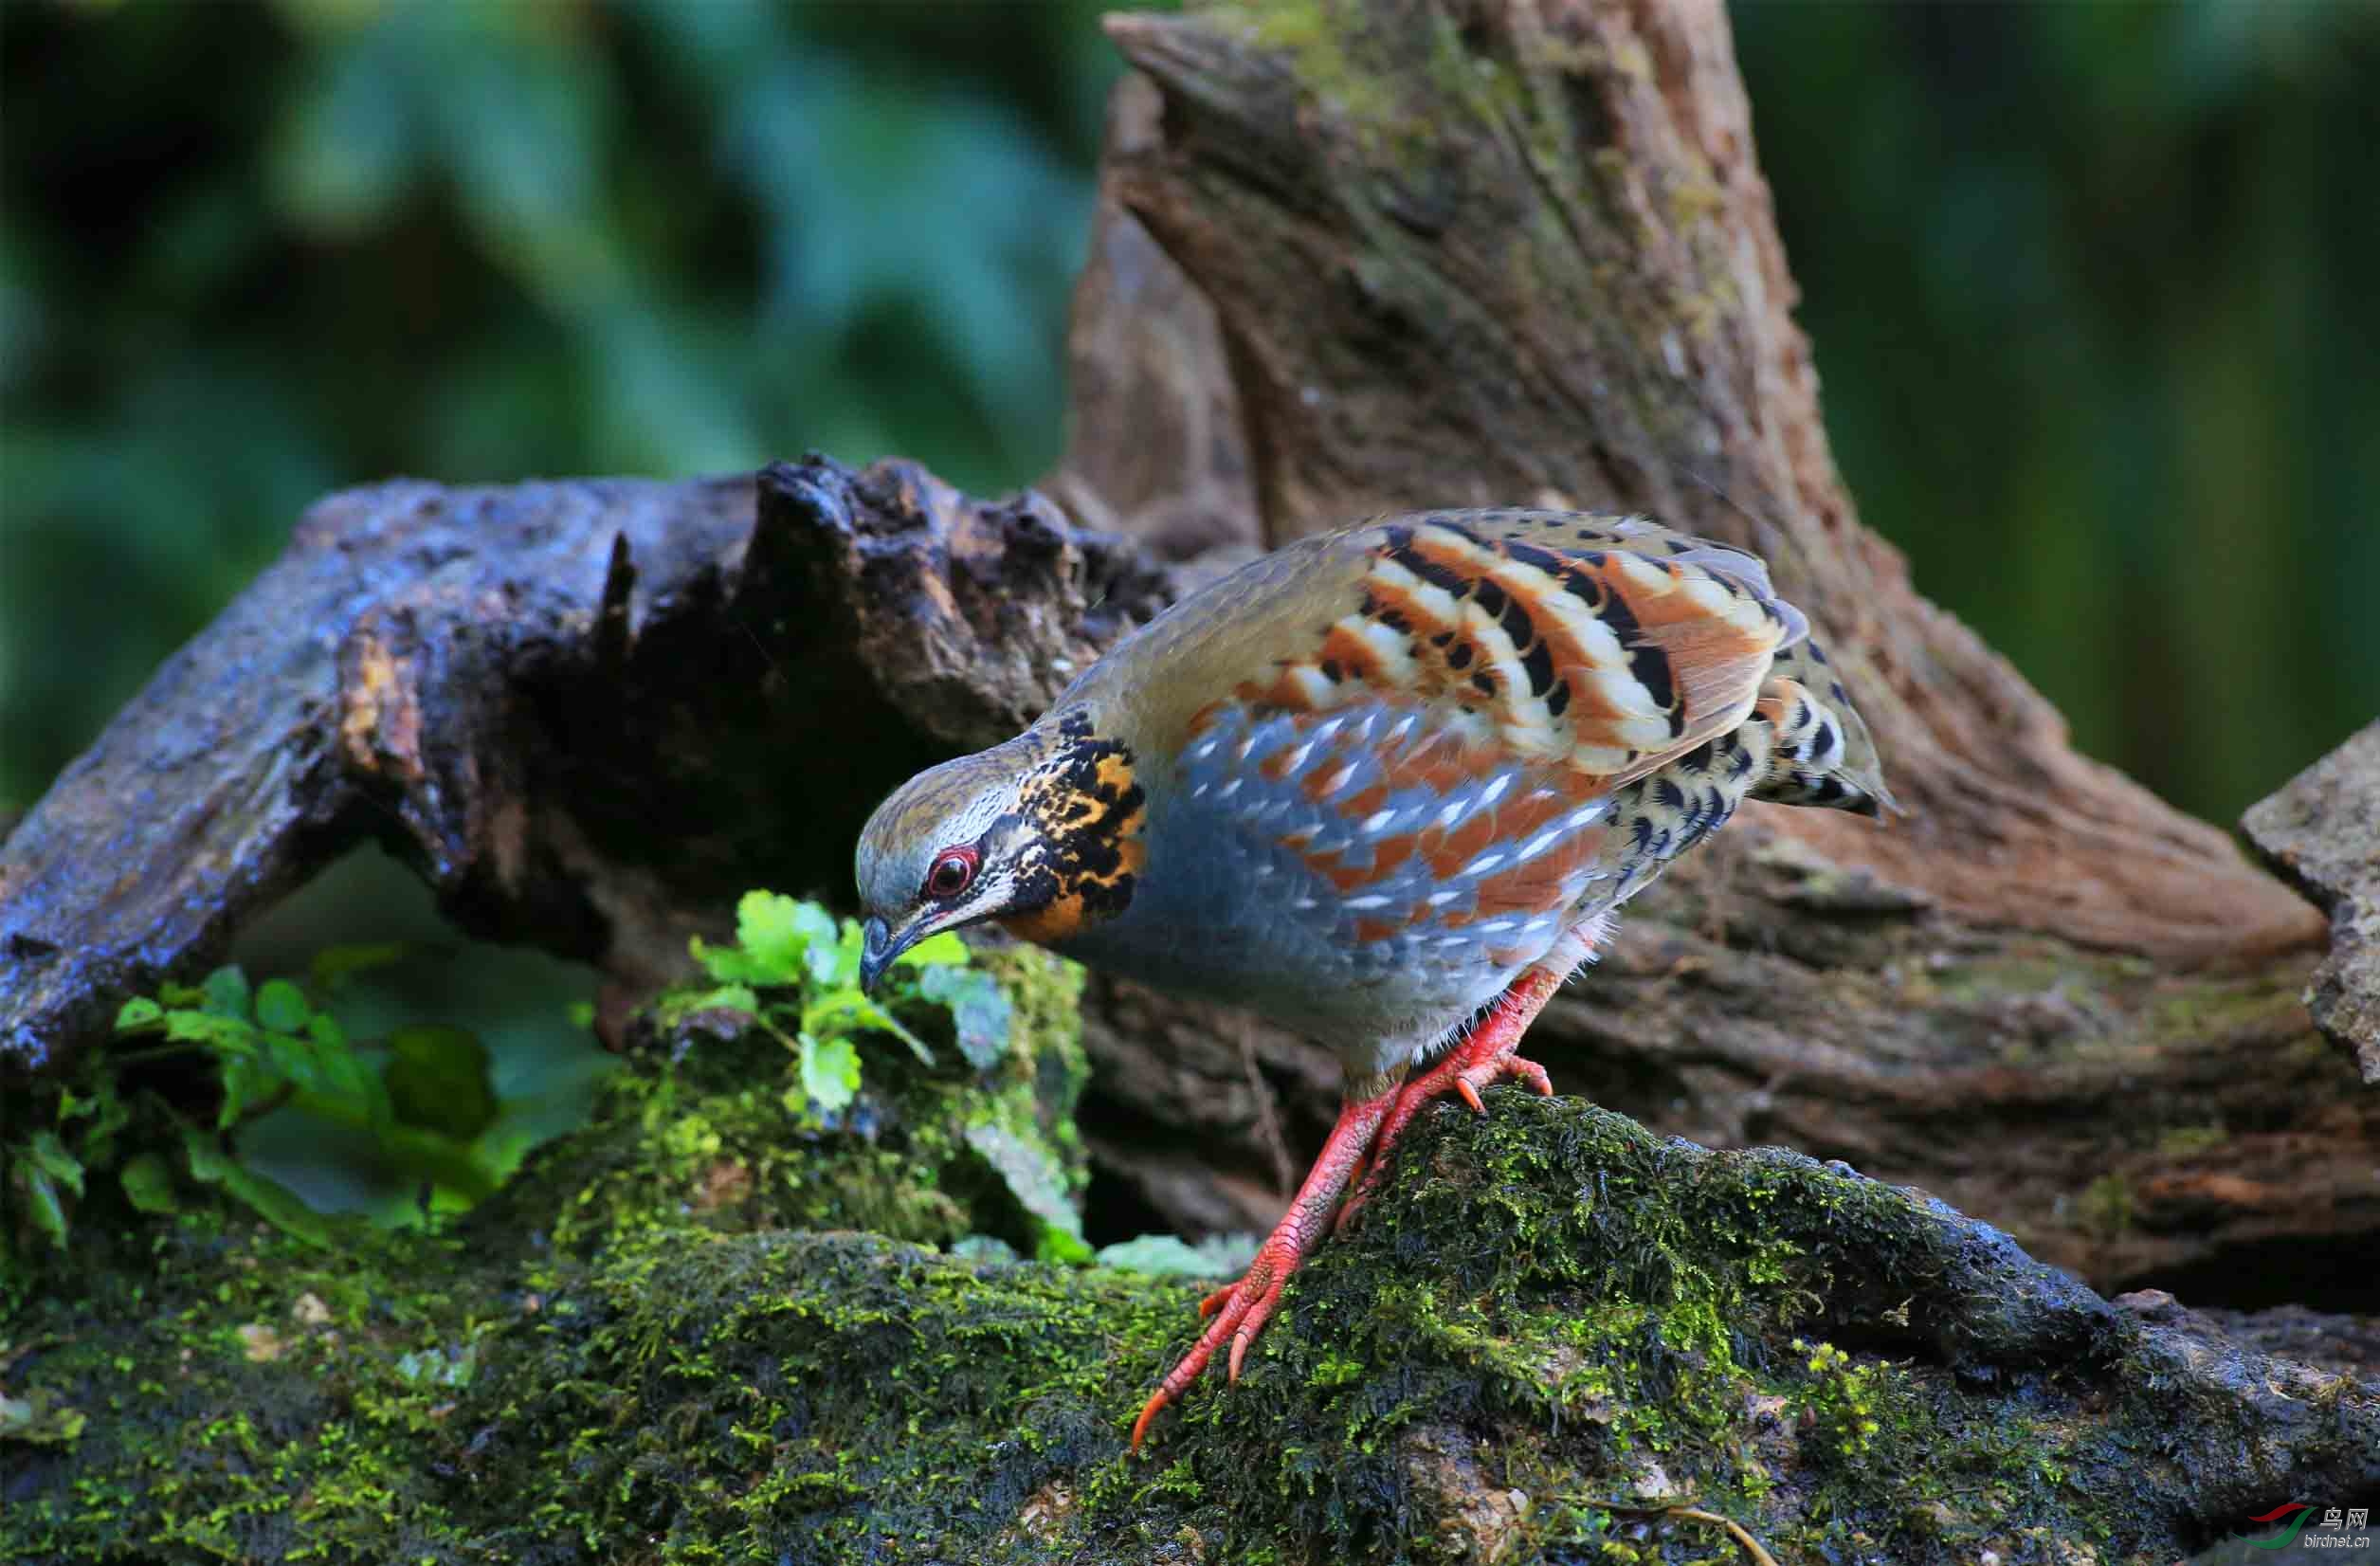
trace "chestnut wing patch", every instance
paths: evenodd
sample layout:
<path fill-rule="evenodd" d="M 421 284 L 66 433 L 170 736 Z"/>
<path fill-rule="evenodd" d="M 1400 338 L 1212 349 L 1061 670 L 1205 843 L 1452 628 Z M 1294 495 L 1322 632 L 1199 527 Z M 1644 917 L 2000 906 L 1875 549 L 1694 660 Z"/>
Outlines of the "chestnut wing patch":
<path fill-rule="evenodd" d="M 1452 739 L 1570 768 L 1608 790 L 1644 774 L 1744 720 L 1776 651 L 1803 634 L 1800 616 L 1773 597 L 1758 560 L 1631 519 L 1595 520 L 1530 513 L 1528 527 L 1499 526 L 1497 514 L 1457 514 L 1382 525 L 1367 552 L 1360 605 L 1318 628 L 1312 655 L 1277 662 L 1269 678 L 1242 683 L 1234 695 L 1245 703 L 1284 712 L 1325 712 L 1363 699 L 1402 698 L 1429 707 Z"/>

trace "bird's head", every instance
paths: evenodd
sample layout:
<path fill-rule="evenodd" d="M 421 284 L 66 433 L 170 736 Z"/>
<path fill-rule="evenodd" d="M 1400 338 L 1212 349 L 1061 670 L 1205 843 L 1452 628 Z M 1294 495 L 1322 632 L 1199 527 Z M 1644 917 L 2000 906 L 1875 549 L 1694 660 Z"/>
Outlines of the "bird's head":
<path fill-rule="evenodd" d="M 938 932 L 995 920 L 1022 938 L 1056 945 L 1128 905 L 1144 860 L 1145 792 L 1134 779 L 1131 751 L 1093 736 L 1088 719 L 1079 716 L 1040 725 L 1004 745 L 933 767 L 900 787 L 878 808 L 862 832 L 854 861 L 865 923 L 861 978 L 869 989 L 899 954 Z"/>

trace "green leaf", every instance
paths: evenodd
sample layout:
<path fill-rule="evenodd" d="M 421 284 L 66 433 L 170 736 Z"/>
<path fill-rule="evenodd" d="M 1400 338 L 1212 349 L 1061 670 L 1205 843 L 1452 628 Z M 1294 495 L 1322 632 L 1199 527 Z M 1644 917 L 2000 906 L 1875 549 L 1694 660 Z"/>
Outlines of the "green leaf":
<path fill-rule="evenodd" d="M 217 1016 L 245 1021 L 251 1014 L 251 995 L 248 982 L 243 971 L 237 965 L 228 965 L 211 972 L 202 982 L 204 1011 Z"/>
<path fill-rule="evenodd" d="M 965 1141 L 999 1174 L 1024 1210 L 1045 1227 L 1081 1246 L 1081 1226 L 1062 1164 L 1037 1138 L 1029 1139 L 988 1120 L 966 1127 Z M 1036 1252 L 1046 1255 L 1057 1242 L 1045 1235 Z M 1079 1259 L 1088 1259 L 1087 1247 Z"/>
<path fill-rule="evenodd" d="M 62 1250 L 66 1247 L 68 1229 L 65 1212 L 49 1175 L 30 1159 L 20 1156 L 15 1163 L 24 1179 L 35 1226 L 51 1238 L 53 1245 Z"/>
<path fill-rule="evenodd" d="M 761 1005 L 754 989 L 745 983 L 728 983 L 705 990 L 688 990 L 672 992 L 663 995 L 657 1006 L 656 1016 L 663 1028 L 673 1028 L 687 1017 L 704 1011 L 725 1010 L 758 1015 Z"/>
<path fill-rule="evenodd" d="M 266 982 L 255 994 L 256 1020 L 263 1029 L 283 1033 L 297 1033 L 305 1028 L 312 1011 L 304 994 L 296 985 L 285 979 L 277 978 Z"/>
<path fill-rule="evenodd" d="M 185 1126 L 184 1144 L 191 1176 L 202 1184 L 220 1185 L 226 1193 L 292 1237 L 326 1249 L 334 1247 L 330 1223 L 278 1182 L 251 1172 L 224 1153 L 213 1134 L 195 1126 Z"/>
<path fill-rule="evenodd" d="M 894 960 L 897 968 L 921 969 L 938 965 L 964 966 L 971 961 L 972 954 L 963 940 L 954 931 L 942 931 L 912 947 Z"/>
<path fill-rule="evenodd" d="M 1155 1235 L 1146 1234 L 1099 1249 L 1094 1259 L 1098 1265 L 1159 1276 L 1234 1278 L 1245 1272 L 1258 1247 L 1257 1236 L 1246 1234 L 1212 1236 L 1193 1247 L 1172 1234 Z"/>
<path fill-rule="evenodd" d="M 811 966 L 812 978 L 819 984 L 842 987 L 856 987 L 860 976 L 864 939 L 863 928 L 858 920 L 845 920 L 842 924 L 840 938 L 832 948 L 832 963 L 830 967 L 822 956 L 814 957 Z"/>
<path fill-rule="evenodd" d="M 54 1131 L 43 1130 L 31 1138 L 27 1150 L 32 1161 L 48 1176 L 70 1189 L 79 1197 L 84 1193 L 84 1169 L 82 1163 L 69 1153 Z"/>
<path fill-rule="evenodd" d="M 840 1111 L 855 1100 L 860 1082 L 860 1061 L 850 1040 L 838 1036 L 822 1041 L 806 1032 L 800 1035 L 800 1074 L 803 1089 L 809 1099 L 827 1111 Z"/>
<path fill-rule="evenodd" d="M 119 1011 L 115 1025 L 117 1031 L 122 1032 L 154 1028 L 161 1025 L 164 1019 L 164 1010 L 157 1001 L 145 997 L 136 997 L 125 1002 Z"/>
<path fill-rule="evenodd" d="M 48 1389 L 35 1388 L 22 1400 L 0 1392 L 0 1442 L 17 1442 L 35 1445 L 70 1446 L 76 1442 L 87 1423 L 87 1415 L 72 1408 L 51 1405 Z"/>
<path fill-rule="evenodd" d="M 325 948 L 315 956 L 310 964 L 309 977 L 317 992 L 327 993 L 336 990 L 354 974 L 393 965 L 405 958 L 409 952 L 408 944 L 400 941 L 343 944 Z"/>
<path fill-rule="evenodd" d="M 847 1019 L 862 1026 L 892 1033 L 905 1043 L 923 1065 L 934 1065 L 934 1055 L 928 1046 L 882 1007 L 854 985 L 824 994 L 802 1011 L 800 1026 L 804 1031 L 826 1031 L 828 1023 Z"/>
<path fill-rule="evenodd" d="M 252 1108 L 270 1100 L 282 1084 L 282 1079 L 265 1065 L 244 1054 L 226 1056 L 222 1064 L 223 1102 L 218 1113 L 216 1128 L 224 1131 L 237 1124 Z"/>
<path fill-rule="evenodd" d="M 119 1172 L 118 1178 L 127 1198 L 137 1211 L 154 1214 L 170 1213 L 177 1210 L 172 1174 L 164 1159 L 154 1152 L 139 1154 L 127 1162 Z"/>
<path fill-rule="evenodd" d="M 489 1055 L 477 1035 L 463 1029 L 434 1025 L 399 1028 L 387 1040 L 391 1058 L 381 1074 L 396 1121 L 468 1142 L 494 1122 L 500 1111 L 489 1072 Z"/>
<path fill-rule="evenodd" d="M 954 1018 L 960 1053 L 978 1070 L 990 1069 L 1004 1058 L 1008 1048 L 1013 1009 L 1009 995 L 989 973 L 954 967 L 933 967 L 921 974 L 918 986 L 921 995 L 946 1007 Z"/>
<path fill-rule="evenodd" d="M 175 1009 L 166 1011 L 167 1038 L 173 1041 L 204 1044 L 222 1052 L 254 1057 L 260 1050 L 257 1030 L 250 1022 L 205 1011 Z"/>
<path fill-rule="evenodd" d="M 806 973 L 814 973 L 814 966 L 805 960 L 814 946 L 833 943 L 836 933 L 833 919 L 817 905 L 765 891 L 746 892 L 737 904 L 737 941 L 759 971 L 758 983 L 798 985 Z"/>

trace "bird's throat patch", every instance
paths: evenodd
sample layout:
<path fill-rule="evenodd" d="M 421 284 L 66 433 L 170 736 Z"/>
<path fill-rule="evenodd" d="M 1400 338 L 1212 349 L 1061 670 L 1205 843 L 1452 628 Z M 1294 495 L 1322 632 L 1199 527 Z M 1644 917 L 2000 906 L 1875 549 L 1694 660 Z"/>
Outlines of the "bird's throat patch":
<path fill-rule="evenodd" d="M 1026 910 L 1000 920 L 1011 935 L 1045 945 L 1061 944 L 1092 924 L 1114 917 L 1128 907 L 1145 861 L 1146 794 L 1135 778 L 1132 752 L 1122 744 L 1091 737 L 1086 722 L 1064 725 L 1062 746 L 1026 781 L 1019 804 L 1032 829 L 1032 847 L 1026 856 L 1018 902 Z"/>

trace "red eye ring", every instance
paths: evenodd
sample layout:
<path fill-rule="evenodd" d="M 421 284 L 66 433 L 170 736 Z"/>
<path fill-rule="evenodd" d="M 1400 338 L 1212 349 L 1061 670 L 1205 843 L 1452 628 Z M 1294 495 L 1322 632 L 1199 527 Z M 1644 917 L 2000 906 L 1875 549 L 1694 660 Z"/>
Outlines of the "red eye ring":
<path fill-rule="evenodd" d="M 974 880 L 979 865 L 978 851 L 972 847 L 953 847 L 938 853 L 929 868 L 921 892 L 924 897 L 947 901 L 963 893 Z"/>

